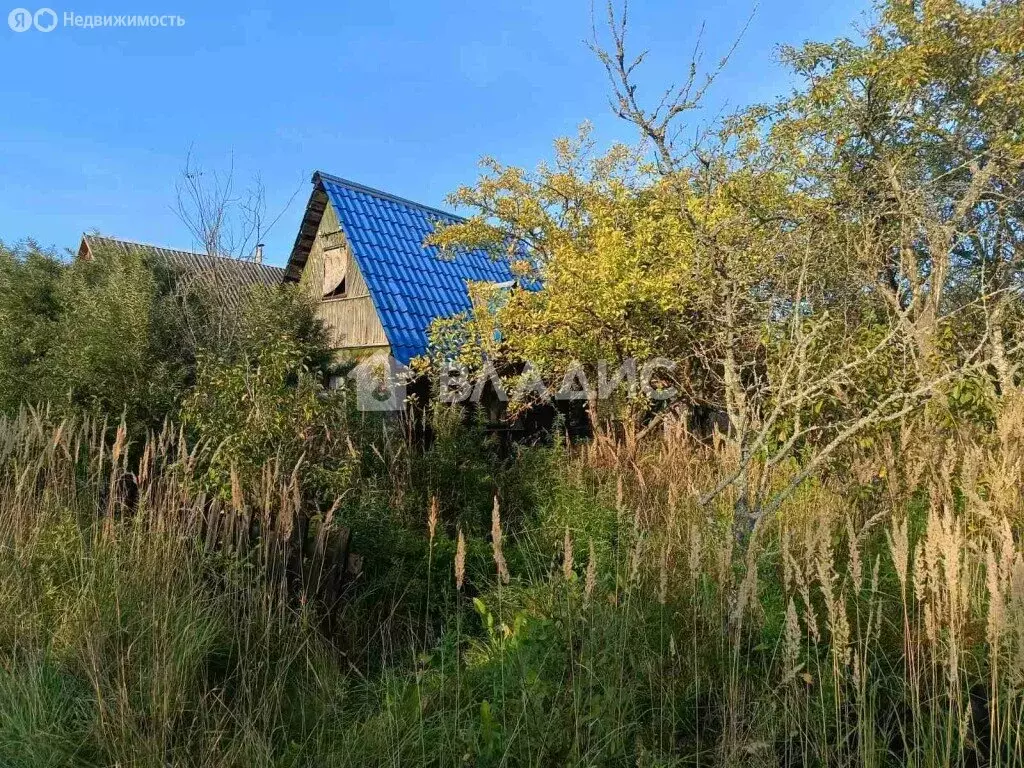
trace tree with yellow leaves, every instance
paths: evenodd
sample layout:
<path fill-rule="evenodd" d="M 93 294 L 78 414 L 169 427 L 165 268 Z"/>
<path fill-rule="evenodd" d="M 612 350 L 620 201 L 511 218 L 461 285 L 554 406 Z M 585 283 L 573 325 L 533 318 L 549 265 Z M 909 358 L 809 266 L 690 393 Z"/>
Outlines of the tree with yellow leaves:
<path fill-rule="evenodd" d="M 806 480 L 835 460 L 852 439 L 906 423 L 907 418 L 970 389 L 1004 392 L 1018 383 L 1021 239 L 1024 235 L 1024 55 L 1020 3 L 1002 2 L 976 6 L 956 0 L 888 1 L 862 44 L 844 40 L 783 51 L 805 86 L 779 103 L 746 109 L 687 145 L 678 140 L 681 122 L 699 104 L 717 71 L 699 80 L 698 68 L 653 106 L 645 106 L 634 77 L 643 57 L 627 55 L 627 15 L 609 8 L 610 42 L 593 46 L 611 81 L 613 109 L 640 131 L 640 145 L 596 152 L 588 131 L 557 143 L 555 160 L 530 173 L 488 159 L 481 180 L 452 194 L 451 202 L 474 209 L 474 217 L 436 232 L 433 241 L 447 248 L 482 247 L 513 260 L 540 290 L 513 290 L 500 306 L 485 302 L 471 318 L 473 347 L 494 358 L 532 363 L 551 381 L 581 364 L 592 376 L 600 361 L 665 357 L 677 363 L 671 383 L 681 391 L 683 406 L 711 408 L 727 417 L 726 438 L 735 446 L 736 466 L 701 496 L 704 504 L 730 493 L 741 538 Z M 639 426 L 658 417 L 643 396 L 591 403 L 596 428 L 606 419 Z"/>

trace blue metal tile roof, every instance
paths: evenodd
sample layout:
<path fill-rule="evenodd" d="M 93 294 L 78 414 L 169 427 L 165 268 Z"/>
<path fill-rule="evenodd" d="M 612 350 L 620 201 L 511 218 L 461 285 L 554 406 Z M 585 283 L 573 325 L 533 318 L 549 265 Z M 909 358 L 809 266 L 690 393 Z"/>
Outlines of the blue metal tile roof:
<path fill-rule="evenodd" d="M 507 282 L 513 280 L 508 261 L 492 259 L 485 251 L 463 252 L 451 259 L 442 258 L 438 248 L 424 245 L 425 238 L 433 232 L 436 223 L 453 223 L 461 220 L 456 216 L 325 174 L 318 176 L 339 220 L 370 293 L 395 358 L 404 364 L 427 350 L 427 330 L 432 320 L 471 308 L 466 281 Z"/>

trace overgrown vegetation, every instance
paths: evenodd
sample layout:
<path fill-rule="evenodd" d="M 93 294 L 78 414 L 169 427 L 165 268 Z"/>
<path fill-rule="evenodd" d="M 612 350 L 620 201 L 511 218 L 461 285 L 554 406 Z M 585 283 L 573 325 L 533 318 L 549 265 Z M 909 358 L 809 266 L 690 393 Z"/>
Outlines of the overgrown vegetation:
<path fill-rule="evenodd" d="M 505 444 L 461 410 L 430 403 L 398 419 L 358 413 L 347 391 L 324 387 L 330 357 L 311 305 L 290 289 L 259 291 L 238 307 L 158 266 L 121 253 L 70 264 L 30 244 L 0 251 L 0 674 L 0 766 L 646 765 L 1022 765 L 1024 689 L 1024 406 L 1020 368 L 1024 71 L 1021 4 L 924 3 L 886 2 L 862 43 L 841 41 L 784 52 L 805 86 L 780 103 L 741 112 L 691 147 L 675 143 L 676 127 L 707 91 L 697 71 L 654 112 L 640 101 L 622 17 L 610 14 L 611 44 L 596 49 L 612 80 L 617 111 L 640 129 L 645 143 L 594 157 L 584 140 L 559 143 L 556 164 L 532 174 L 493 163 L 480 183 L 455 195 L 480 215 L 436 233 L 438 243 L 511 253 L 540 285 L 496 297 L 479 288 L 479 311 L 437 323 L 434 363 L 498 361 L 507 373 L 530 361 L 551 380 L 628 357 L 671 357 L 681 398 L 671 407 L 625 393 L 589 404 L 594 437 Z"/>
<path fill-rule="evenodd" d="M 1024 438 L 1024 404 L 1015 397 L 991 433 L 920 429 L 901 453 L 890 442 L 864 449 L 845 472 L 801 488 L 744 554 L 735 550 L 728 502 L 709 510 L 686 491 L 737 462 L 727 447 L 698 447 L 680 432 L 633 451 L 604 438 L 581 450 L 533 449 L 533 466 L 499 473 L 419 505 L 433 481 L 415 474 L 417 459 L 397 444 L 376 456 L 388 483 L 366 480 L 314 522 L 305 555 L 294 551 L 302 504 L 297 477 L 270 465 L 260 486 L 237 486 L 226 500 L 208 497 L 190 446 L 173 430 L 154 437 L 135 462 L 121 432 L 111 444 L 94 422 L 53 421 L 29 412 L 3 424 L 3 577 L 0 581 L 2 659 L 0 759 L 6 764 L 153 765 L 575 764 L 1019 764 L 1024 618 L 1024 552 L 1017 537 Z M 344 522 L 356 531 L 353 546 L 368 558 L 361 574 L 333 575 L 333 544 Z M 490 480 L 502 489 L 493 510 L 485 502 Z M 468 456 L 445 472 L 481 470 Z M 505 494 L 529 501 L 525 509 L 499 503 Z M 461 440 L 433 448 L 439 454 L 458 450 Z"/>

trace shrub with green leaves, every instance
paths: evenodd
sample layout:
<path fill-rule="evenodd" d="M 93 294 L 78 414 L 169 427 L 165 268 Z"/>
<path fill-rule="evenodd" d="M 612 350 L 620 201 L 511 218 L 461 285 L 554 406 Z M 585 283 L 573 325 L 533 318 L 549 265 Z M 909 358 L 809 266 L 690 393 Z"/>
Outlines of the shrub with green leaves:
<path fill-rule="evenodd" d="M 47 396 L 47 388 L 52 385 L 52 356 L 55 336 L 60 323 L 62 305 L 59 294 L 59 286 L 66 267 L 53 253 L 42 249 L 34 242 L 30 241 L 9 247 L 0 242 L 0 407 L 6 412 L 15 411 L 24 399 L 37 400 Z"/>
<path fill-rule="evenodd" d="M 30 242 L 10 248 L 0 248 L 0 408 L 12 414 L 23 404 L 48 404 L 64 413 L 79 411 L 124 418 L 134 433 L 157 426 L 175 412 L 181 395 L 193 380 L 196 350 L 215 341 L 198 306 L 206 299 L 198 295 L 183 295 L 176 290 L 176 276 L 170 270 L 146 262 L 140 253 L 98 249 L 93 259 L 68 262 Z"/>
<path fill-rule="evenodd" d="M 347 437 L 345 404 L 340 396 L 324 388 L 325 370 L 331 358 L 326 337 L 310 303 L 293 288 L 256 289 L 240 312 L 238 327 L 227 344 L 199 351 L 195 384 L 184 399 L 181 412 L 182 422 L 194 438 L 204 443 L 209 489 L 226 498 L 230 496 L 233 472 L 248 483 L 254 484 L 268 461 L 276 460 L 280 473 L 290 474 L 302 463 L 315 489 L 327 493 L 346 487 L 350 462 L 343 440 Z"/>

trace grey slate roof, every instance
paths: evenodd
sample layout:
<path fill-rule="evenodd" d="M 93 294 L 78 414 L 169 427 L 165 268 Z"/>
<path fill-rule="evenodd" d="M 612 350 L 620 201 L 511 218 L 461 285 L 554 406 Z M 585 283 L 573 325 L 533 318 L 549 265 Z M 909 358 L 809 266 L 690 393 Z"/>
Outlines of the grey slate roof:
<path fill-rule="evenodd" d="M 79 249 L 78 257 L 85 257 L 97 251 L 111 250 L 140 253 L 144 257 L 178 270 L 184 277 L 212 282 L 223 296 L 228 305 L 237 306 L 242 302 L 248 289 L 257 285 L 272 286 L 282 284 L 285 273 L 284 269 L 261 263 L 173 249 L 104 236 L 85 234 Z"/>

